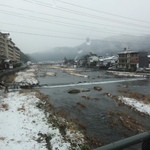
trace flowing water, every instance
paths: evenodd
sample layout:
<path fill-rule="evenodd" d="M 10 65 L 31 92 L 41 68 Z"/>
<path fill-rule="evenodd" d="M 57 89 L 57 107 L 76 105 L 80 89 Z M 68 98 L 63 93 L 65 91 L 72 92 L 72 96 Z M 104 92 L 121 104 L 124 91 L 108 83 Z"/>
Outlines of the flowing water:
<path fill-rule="evenodd" d="M 109 74 L 104 71 L 82 71 L 81 73 L 89 76 L 87 78 L 71 75 L 65 72 L 60 69 L 42 69 L 39 73 L 39 80 L 41 85 L 48 85 L 41 88 L 40 87 L 40 91 L 49 96 L 49 99 L 56 109 L 65 113 L 66 113 L 69 118 L 76 119 L 85 126 L 86 132 L 90 137 L 94 137 L 104 142 L 104 143 L 108 143 L 136 134 L 136 133 L 128 129 L 121 125 L 113 127 L 111 126 L 111 122 L 113 118 L 111 117 L 110 112 L 126 113 L 126 114 L 131 116 L 135 119 L 140 123 L 144 125 L 145 129 L 149 130 L 150 116 L 143 116 L 128 107 L 124 105 L 119 106 L 117 102 L 106 95 L 105 93 L 110 93 L 114 95 L 119 95 L 123 94 L 118 91 L 121 90 L 129 90 L 145 94 L 150 94 L 149 91 L 150 87 L 150 83 L 149 79 L 129 78 L 125 78 L 115 77 Z M 74 88 L 78 88 L 86 91 L 85 92 L 81 92 L 77 94 L 69 94 L 67 91 Z M 48 72 L 55 72 L 57 76 L 52 76 L 40 77 L 41 73 Z M 101 91 L 97 91 L 92 88 L 96 85 L 98 85 L 103 88 Z M 85 96 L 91 97 L 88 99 L 86 99 Z M 78 105 L 82 103 L 84 105 Z"/>

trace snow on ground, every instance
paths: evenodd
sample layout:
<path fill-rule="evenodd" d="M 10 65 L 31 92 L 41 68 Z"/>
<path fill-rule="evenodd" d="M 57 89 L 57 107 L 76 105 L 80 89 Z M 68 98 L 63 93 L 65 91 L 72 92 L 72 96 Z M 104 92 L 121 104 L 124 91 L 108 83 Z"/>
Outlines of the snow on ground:
<path fill-rule="evenodd" d="M 67 68 L 69 67 L 65 68 L 60 68 L 64 71 L 75 71 L 77 69 L 73 68 Z"/>
<path fill-rule="evenodd" d="M 36 72 L 37 69 L 33 68 L 29 69 L 25 72 Z"/>
<path fill-rule="evenodd" d="M 34 72 L 31 72 L 27 70 L 26 72 L 19 72 L 15 74 L 18 76 L 28 76 L 31 77 L 29 76 L 34 77 L 36 76 Z"/>
<path fill-rule="evenodd" d="M 71 72 L 66 72 L 68 73 L 72 75 L 73 75 L 86 78 L 89 76 L 87 75 L 85 75 L 78 73 L 70 71 Z"/>
<path fill-rule="evenodd" d="M 7 93 L 9 94 L 4 97 L 0 96 L 0 149 L 3 150 L 47 150 L 46 144 L 46 140 L 45 139 L 40 137 L 40 134 L 50 135 L 51 139 L 50 138 L 50 142 L 52 149 L 53 150 L 69 150 L 71 146 L 71 144 L 63 139 L 63 137 L 60 133 L 58 128 L 56 128 L 52 127 L 52 124 L 48 123 L 43 110 L 36 107 L 37 103 L 41 102 L 41 100 L 37 98 L 36 99 L 35 93 L 24 93 L 20 94 L 19 92 L 13 92 L 11 93 Z M 76 137 L 69 131 L 66 133 L 71 137 Z M 78 137 L 79 140 L 82 141 L 82 138 Z"/>
<path fill-rule="evenodd" d="M 56 73 L 54 72 L 46 72 L 46 76 L 56 76 Z"/>
<path fill-rule="evenodd" d="M 146 74 L 139 73 L 131 72 L 126 72 L 112 71 L 107 71 L 108 73 L 112 73 L 114 75 L 128 77 L 146 77 Z"/>
<path fill-rule="evenodd" d="M 34 77 L 36 76 L 34 71 L 36 71 L 34 69 L 30 69 L 25 72 L 20 72 L 16 73 L 17 77 L 16 75 L 15 81 L 16 83 L 20 83 L 20 85 L 37 85 L 38 84 L 38 80 Z"/>
<path fill-rule="evenodd" d="M 119 100 L 123 102 L 123 103 L 132 107 L 140 112 L 150 115 L 150 104 L 145 104 L 142 102 L 135 99 L 122 96 L 119 96 Z"/>

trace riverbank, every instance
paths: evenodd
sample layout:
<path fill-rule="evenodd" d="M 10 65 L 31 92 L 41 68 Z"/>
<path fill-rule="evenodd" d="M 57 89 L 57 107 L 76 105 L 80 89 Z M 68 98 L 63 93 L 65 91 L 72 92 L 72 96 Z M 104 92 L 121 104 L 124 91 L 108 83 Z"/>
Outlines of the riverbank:
<path fill-rule="evenodd" d="M 138 78 L 145 77 L 143 78 L 147 77 L 150 77 L 150 73 L 143 73 L 131 72 L 127 72 L 113 71 L 107 71 L 107 73 L 114 74 L 112 75 L 123 77 L 140 77 Z"/>
<path fill-rule="evenodd" d="M 57 149 L 62 150 L 69 150 L 74 149 L 78 150 L 85 149 L 89 149 L 88 143 L 87 143 L 84 135 L 75 123 L 68 121 L 64 118 L 57 114 L 51 104 L 48 98 L 37 90 L 25 90 L 19 89 L 19 92 L 11 92 L 4 94 L 1 90 L 0 103 L 0 118 L 1 122 L 0 127 L 0 145 L 2 149 L 8 150 L 10 149 L 14 150 L 18 149 L 23 150 L 29 149 L 27 150 L 53 150 Z M 19 72 L 14 75 L 14 81 L 22 85 L 20 86 L 25 86 L 29 84 L 32 85 L 38 84 L 38 80 L 36 78 L 38 69 L 37 66 L 31 66 L 30 69 L 23 72 Z"/>
<path fill-rule="evenodd" d="M 36 96 L 41 100 L 45 99 L 47 103 L 46 105 L 40 104 L 38 105 L 38 109 L 46 110 L 46 112 L 52 112 L 52 116 L 51 114 L 47 121 L 53 123 L 53 126 L 57 128 L 63 136 L 66 135 L 66 127 L 68 127 L 68 123 L 64 124 L 63 120 L 68 119 L 64 122 L 71 122 L 71 124 L 76 124 L 75 127 L 70 128 L 76 128 L 76 131 L 83 131 L 84 139 L 85 143 L 83 145 L 84 149 L 92 149 L 121 139 L 130 136 L 149 130 L 149 125 L 148 123 L 149 115 L 138 115 L 142 113 L 140 113 L 134 108 L 122 102 L 121 101 L 118 96 L 121 96 L 133 98 L 133 94 L 128 95 L 129 91 L 136 90 L 139 94 L 139 88 L 144 87 L 144 93 L 140 90 L 143 95 L 137 95 L 139 97 L 150 93 L 146 90 L 148 86 L 144 84 L 147 83 L 148 79 L 132 78 L 123 78 L 121 79 L 112 75 L 108 74 L 104 71 L 83 71 L 79 69 L 66 68 L 65 70 L 60 67 L 48 65 L 42 66 L 31 66 L 30 69 L 20 73 L 15 74 L 16 79 L 19 76 L 25 75 L 26 80 L 23 81 L 33 84 L 31 76 L 35 78 L 39 83 L 38 88 L 33 89 L 28 90 L 23 90 L 28 93 L 33 92 L 37 89 L 42 93 L 37 92 Z M 88 79 L 82 76 L 71 74 L 66 71 L 78 72 L 84 75 L 88 75 Z M 74 87 L 73 90 L 78 91 L 73 93 L 68 92 L 73 89 L 70 85 Z M 56 120 L 61 116 L 61 121 Z M 118 97 L 115 101 L 115 94 Z M 45 86 L 41 86 L 39 85 L 47 85 Z M 144 100 L 147 102 L 147 99 Z"/>
<path fill-rule="evenodd" d="M 67 122 L 65 119 L 54 114 L 51 110 L 51 106 L 43 95 L 38 92 L 27 92 L 22 91 L 18 92 L 11 92 L 7 94 L 3 94 L 0 98 L 0 112 L 1 110 L 0 117 L 1 122 L 0 125 L 0 143 L 1 149 L 10 150 L 14 150 L 18 149 L 23 150 L 35 150 L 39 149 L 40 150 L 53 150 L 57 149 L 62 150 L 78 149 L 79 150 L 85 147 L 86 143 L 84 139 L 84 135 L 79 131 L 77 130 L 76 126 L 72 123 Z"/>
<path fill-rule="evenodd" d="M 18 67 L 13 69 L 8 70 L 4 70 L 2 71 L 1 69 L 0 74 L 0 78 L 3 78 L 5 76 L 16 73 L 17 72 L 23 70 L 27 68 L 27 66 L 20 66 L 22 67 Z"/>

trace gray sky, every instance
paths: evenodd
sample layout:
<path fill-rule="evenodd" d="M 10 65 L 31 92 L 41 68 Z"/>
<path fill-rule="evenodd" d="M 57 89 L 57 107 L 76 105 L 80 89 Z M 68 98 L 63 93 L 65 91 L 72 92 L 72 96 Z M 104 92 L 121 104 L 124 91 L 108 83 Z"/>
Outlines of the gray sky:
<path fill-rule="evenodd" d="M 21 50 L 25 53 L 30 53 L 49 50 L 54 47 L 59 46 L 75 46 L 84 42 L 88 36 L 91 39 L 102 39 L 110 36 L 124 34 L 134 35 L 139 36 L 144 35 L 150 33 L 150 10 L 149 8 L 150 4 L 150 0 L 0 0 L 0 32 L 9 32 L 12 39 Z"/>

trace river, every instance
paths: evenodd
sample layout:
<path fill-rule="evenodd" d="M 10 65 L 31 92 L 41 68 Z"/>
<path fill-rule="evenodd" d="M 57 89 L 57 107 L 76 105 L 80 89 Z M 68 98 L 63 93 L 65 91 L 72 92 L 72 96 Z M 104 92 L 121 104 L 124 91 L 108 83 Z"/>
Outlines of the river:
<path fill-rule="evenodd" d="M 137 134 L 137 130 L 126 128 L 124 125 L 117 121 L 121 114 L 134 118 L 134 120 L 143 126 L 144 130 L 150 130 L 149 124 L 150 122 L 150 117 L 146 115 L 141 115 L 132 109 L 125 105 L 120 105 L 114 100 L 110 97 L 108 97 L 106 93 L 110 93 L 114 95 L 122 95 L 121 90 L 127 90 L 137 92 L 143 94 L 149 94 L 150 84 L 150 79 L 130 78 L 125 78 L 117 77 L 107 73 L 106 71 L 88 71 L 80 69 L 80 73 L 89 77 L 82 77 L 69 74 L 65 71 L 61 69 L 57 68 L 53 69 L 49 68 L 41 68 L 38 74 L 39 75 L 38 79 L 42 85 L 49 85 L 44 87 L 40 88 L 40 91 L 45 94 L 48 95 L 49 99 L 55 108 L 57 110 L 63 114 L 67 117 L 75 120 L 83 126 L 88 136 L 93 137 L 101 141 L 106 144 Z M 68 91 L 73 88 L 83 89 L 83 91 L 79 93 L 75 94 L 69 94 Z M 55 72 L 56 76 L 43 76 L 41 75 L 46 72 Z M 94 90 L 93 87 L 98 84 L 102 89 L 101 91 Z"/>

